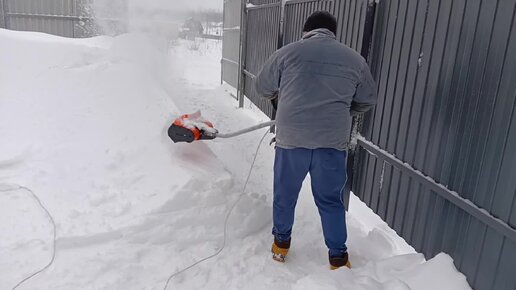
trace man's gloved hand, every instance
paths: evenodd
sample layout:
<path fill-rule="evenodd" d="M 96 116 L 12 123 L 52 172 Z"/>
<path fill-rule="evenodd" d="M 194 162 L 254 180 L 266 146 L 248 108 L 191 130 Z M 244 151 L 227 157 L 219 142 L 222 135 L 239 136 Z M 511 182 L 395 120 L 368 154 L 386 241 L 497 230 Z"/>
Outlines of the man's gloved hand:
<path fill-rule="evenodd" d="M 274 98 L 276 99 L 272 99 L 271 102 L 272 105 L 275 111 L 277 111 L 278 105 L 278 98 Z"/>
<path fill-rule="evenodd" d="M 368 111 L 374 107 L 375 106 L 370 104 L 366 104 L 358 103 L 353 101 L 351 104 L 350 112 L 351 116 L 355 116 L 366 113 Z"/>
<path fill-rule="evenodd" d="M 267 98 L 270 100 L 273 107 L 276 112 L 278 105 L 278 92 L 275 93 L 275 94 Z"/>
<path fill-rule="evenodd" d="M 277 92 L 270 98 L 271 102 L 272 106 L 273 106 L 274 110 L 272 118 L 273 120 L 275 119 L 278 106 L 278 92 Z M 269 145 L 272 146 L 275 142 L 276 144 L 276 137 L 273 137 L 270 142 Z M 272 126 L 271 128 L 271 132 L 275 133 L 275 126 Z"/>

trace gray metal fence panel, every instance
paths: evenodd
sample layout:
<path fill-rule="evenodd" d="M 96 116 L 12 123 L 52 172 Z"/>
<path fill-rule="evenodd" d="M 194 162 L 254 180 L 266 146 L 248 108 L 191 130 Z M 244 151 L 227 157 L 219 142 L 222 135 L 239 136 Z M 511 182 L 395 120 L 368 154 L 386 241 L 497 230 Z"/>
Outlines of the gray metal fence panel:
<path fill-rule="evenodd" d="M 247 8 L 247 18 L 246 33 L 248 37 L 246 39 L 245 49 L 244 90 L 244 95 L 248 98 L 266 114 L 271 118 L 274 114 L 274 110 L 270 102 L 260 97 L 256 92 L 254 86 L 254 79 L 267 59 L 279 48 L 280 38 L 281 8 L 281 1 L 275 0 L 255 0 L 250 3 L 254 5 Z"/>
<path fill-rule="evenodd" d="M 359 153 L 360 170 L 354 181 L 354 191 L 374 210 L 419 251 L 430 257 L 442 251 L 449 253 L 475 289 L 516 289 L 516 277 L 511 269 L 516 268 L 516 179 L 514 175 L 516 168 L 516 56 L 509 52 L 516 51 L 515 0 L 452 0 L 392 0 L 380 2 L 377 11 L 371 59 L 371 66 L 378 85 L 379 103 L 375 110 L 365 118 L 363 126 L 365 138 L 435 181 L 429 182 L 415 177 L 411 169 L 393 165 L 394 161 L 386 158 L 384 152 L 369 148 L 376 156 L 363 149 Z"/>
<path fill-rule="evenodd" d="M 371 40 L 373 25 L 375 4 L 375 0 L 339 0 L 336 5 L 336 9 L 334 13 L 338 20 L 337 39 L 359 52 L 365 57 L 368 57 L 369 47 Z"/>
<path fill-rule="evenodd" d="M 5 15 L 4 10 L 4 0 L 0 0 L 0 28 L 6 28 L 6 19 L 4 15 Z"/>
<path fill-rule="evenodd" d="M 2 23 L 0 26 L 8 29 L 26 31 L 35 31 L 48 33 L 68 37 L 85 37 L 94 34 L 93 21 L 87 14 L 84 9 L 92 0 L 48 0 L 44 1 L 36 0 L 1 0 L 2 6 L 0 10 L 0 19 Z"/>
<path fill-rule="evenodd" d="M 9 22 L 9 29 L 17 30 L 45 32 L 63 36 L 72 37 L 74 36 L 75 14 L 73 0 L 53 0 L 49 1 L 29 0 L 6 0 L 8 9 L 6 14 Z"/>
<path fill-rule="evenodd" d="M 240 45 L 240 34 L 241 8 L 242 0 L 226 0 L 224 3 L 224 18 L 223 37 L 222 60 L 222 80 L 236 88 L 238 85 L 239 65 Z"/>

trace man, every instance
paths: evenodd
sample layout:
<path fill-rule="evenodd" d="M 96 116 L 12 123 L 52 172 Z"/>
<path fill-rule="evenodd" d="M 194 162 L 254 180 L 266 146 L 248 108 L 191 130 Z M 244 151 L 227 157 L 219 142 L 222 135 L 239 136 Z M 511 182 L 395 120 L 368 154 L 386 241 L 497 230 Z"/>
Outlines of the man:
<path fill-rule="evenodd" d="M 320 214 L 325 242 L 329 250 L 329 262 L 332 270 L 345 266 L 350 267 L 346 245 L 347 235 L 345 220 L 345 208 L 343 202 L 343 191 L 346 180 L 346 167 L 347 147 L 350 137 L 352 116 L 368 111 L 377 103 L 376 88 L 367 64 L 358 53 L 336 40 L 337 21 L 331 13 L 319 11 L 314 13 L 306 20 L 303 30 L 304 37 L 299 41 L 288 45 L 275 52 L 265 64 L 256 80 L 256 91 L 264 97 L 273 100 L 277 98 L 278 106 L 276 119 L 277 123 L 276 150 L 274 169 L 273 233 L 274 241 L 272 248 L 273 258 L 283 263 L 290 247 L 295 208 L 303 180 L 310 172 L 312 191 Z"/>

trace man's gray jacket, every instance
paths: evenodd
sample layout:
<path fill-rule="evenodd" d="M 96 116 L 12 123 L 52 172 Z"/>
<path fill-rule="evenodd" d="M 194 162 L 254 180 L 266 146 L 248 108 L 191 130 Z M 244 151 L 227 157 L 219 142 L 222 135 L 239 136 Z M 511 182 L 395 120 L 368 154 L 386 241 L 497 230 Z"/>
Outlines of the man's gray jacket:
<path fill-rule="evenodd" d="M 276 143 L 278 147 L 287 149 L 294 148 L 305 148 L 309 149 L 326 148 L 332 148 L 346 151 L 350 136 L 352 116 L 370 110 L 377 102 L 376 87 L 368 66 L 364 59 L 358 53 L 336 40 L 334 34 L 326 29 L 316 29 L 306 34 L 302 40 L 288 45 L 275 52 L 267 61 L 256 79 L 256 90 L 261 96 L 272 99 L 278 95 L 278 108 L 276 117 L 277 125 Z"/>

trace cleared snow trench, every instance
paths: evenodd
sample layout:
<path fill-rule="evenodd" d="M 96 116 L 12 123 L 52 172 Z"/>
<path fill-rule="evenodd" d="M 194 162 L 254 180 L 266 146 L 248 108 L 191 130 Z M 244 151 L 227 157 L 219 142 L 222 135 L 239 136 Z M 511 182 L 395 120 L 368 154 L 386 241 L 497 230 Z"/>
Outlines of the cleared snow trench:
<path fill-rule="evenodd" d="M 165 46 L 142 35 L 127 35 L 76 40 L 35 33 L 0 30 L 0 184 L 20 184 L 34 191 L 52 214 L 57 226 L 56 260 L 50 268 L 23 284 L 19 289 L 162 289 L 169 275 L 214 252 L 221 246 L 225 214 L 240 192 L 257 144 L 265 129 L 232 139 L 190 144 L 173 144 L 166 135 L 166 128 L 175 117 L 198 110 L 219 129 L 231 132 L 267 119 L 254 108 L 238 109 L 230 88 L 219 86 L 220 74 L 221 42 L 205 40 L 194 46 L 183 40 Z M 348 219 L 350 255 L 354 268 L 350 270 L 329 271 L 318 215 L 308 186 L 304 187 L 298 206 L 291 253 L 285 265 L 274 263 L 270 257 L 271 198 L 273 148 L 267 146 L 268 137 L 260 150 L 246 194 L 235 209 L 228 223 L 229 244 L 220 255 L 180 275 L 171 281 L 169 289 L 276 289 L 453 290 L 470 289 L 463 275 L 457 272 L 450 257 L 444 253 L 427 262 L 356 198 L 352 197 Z M 10 289 L 22 279 L 47 264 L 52 254 L 52 227 L 41 208 L 22 190 L 0 192 L 0 289 Z"/>

